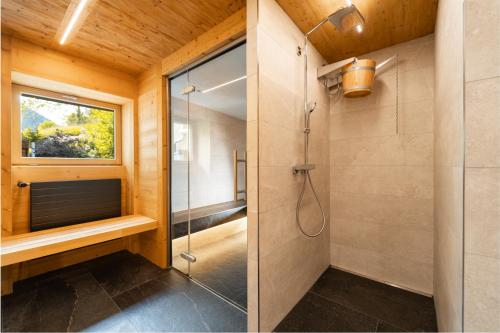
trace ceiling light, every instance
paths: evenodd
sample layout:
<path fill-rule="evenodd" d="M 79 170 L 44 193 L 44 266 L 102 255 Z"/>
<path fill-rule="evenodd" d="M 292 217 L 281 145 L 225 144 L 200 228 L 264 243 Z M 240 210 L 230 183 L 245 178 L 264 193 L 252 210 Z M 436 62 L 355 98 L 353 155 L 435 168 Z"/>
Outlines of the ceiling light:
<path fill-rule="evenodd" d="M 356 25 L 356 30 L 359 34 L 360 33 L 363 31 L 363 26 L 361 24 L 357 24 L 359 25 Z"/>
<path fill-rule="evenodd" d="M 80 0 L 80 1 L 69 22 L 61 38 L 59 43 L 62 45 L 64 44 L 70 33 L 74 27 L 88 1 L 89 0 Z"/>
<path fill-rule="evenodd" d="M 209 92 L 220 88 L 226 86 L 244 79 L 246 79 L 246 75 L 243 76 L 238 78 L 221 84 L 201 91 L 201 93 L 207 93 Z"/>

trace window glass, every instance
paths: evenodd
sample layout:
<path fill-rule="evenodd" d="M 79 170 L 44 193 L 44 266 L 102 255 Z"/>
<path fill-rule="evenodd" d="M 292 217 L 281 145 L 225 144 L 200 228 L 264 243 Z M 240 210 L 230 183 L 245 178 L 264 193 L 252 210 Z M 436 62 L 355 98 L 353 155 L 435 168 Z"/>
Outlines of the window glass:
<path fill-rule="evenodd" d="M 115 111 L 98 107 L 83 105 L 26 94 L 20 95 L 22 146 L 22 157 L 74 158 L 91 159 L 115 159 Z"/>
<path fill-rule="evenodd" d="M 176 161 L 188 161 L 188 142 L 187 138 L 188 132 L 188 127 L 187 123 L 178 122 L 174 121 L 173 126 L 173 159 Z"/>

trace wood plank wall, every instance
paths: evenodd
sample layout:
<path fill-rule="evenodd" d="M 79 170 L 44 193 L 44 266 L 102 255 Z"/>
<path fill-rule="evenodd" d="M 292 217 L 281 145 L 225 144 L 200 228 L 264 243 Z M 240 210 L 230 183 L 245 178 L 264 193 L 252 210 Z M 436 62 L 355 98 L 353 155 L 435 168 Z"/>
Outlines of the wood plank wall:
<path fill-rule="evenodd" d="M 10 134 L 3 131 L 5 124 L 10 124 L 10 111 L 4 116 L 4 110 L 10 110 L 10 75 L 2 75 L 2 227 L 8 233 L 18 233 L 27 231 L 27 214 L 28 204 L 25 193 L 15 186 L 17 180 L 30 181 L 122 177 L 127 194 L 124 198 L 124 212 L 139 214 L 158 219 L 159 225 L 158 230 L 110 242 L 34 260 L 18 265 L 13 265 L 2 271 L 2 292 L 8 291 L 14 281 L 83 261 L 123 249 L 140 254 L 160 267 L 167 267 L 168 225 L 167 215 L 168 209 L 168 143 L 167 76 L 176 70 L 193 62 L 244 35 L 246 31 L 246 7 L 189 43 L 138 77 L 107 68 L 97 64 L 9 37 L 2 36 L 2 74 L 15 71 L 133 99 L 132 105 L 122 105 L 123 143 L 122 166 L 63 166 L 53 167 L 31 166 L 12 166 L 10 162 Z M 10 217 L 9 202 L 13 203 L 14 218 Z"/>
<path fill-rule="evenodd" d="M 138 96 L 137 139 L 138 152 L 137 159 L 137 190 L 135 198 L 135 213 L 156 218 L 159 222 L 158 230 L 136 236 L 131 250 L 136 251 L 162 268 L 167 267 L 167 252 L 168 234 L 167 205 L 168 200 L 167 181 L 167 166 L 166 162 L 167 152 L 167 123 L 165 118 L 167 114 L 165 107 L 167 94 L 164 77 L 162 77 L 160 64 L 142 74 L 139 78 Z"/>
<path fill-rule="evenodd" d="M 1 177 L 0 182 L 1 198 L 0 202 L 1 208 L 0 218 L 2 227 L 2 235 L 8 235 L 12 233 L 12 212 L 11 199 L 12 195 L 11 190 L 11 155 L 10 151 L 11 123 L 11 113 L 6 111 L 11 109 L 11 78 L 9 74 L 11 66 L 11 40 L 7 38 L 2 37 L 1 46 L 1 97 L 1 105 L 2 109 L 0 121 L 1 121 L 1 131 L 0 136 L 1 144 L 0 148 L 1 156 L 0 165 L 1 163 Z"/>
<path fill-rule="evenodd" d="M 118 178 L 122 179 L 122 207 L 123 214 L 133 213 L 133 205 L 135 157 L 134 129 L 137 87 L 137 80 L 134 76 L 104 67 L 97 64 L 2 35 L 2 70 L 1 157 L 2 235 L 25 233 L 29 231 L 29 190 L 16 187 L 17 181 L 33 182 L 38 181 Z M 18 72 L 122 97 L 133 101 L 122 106 L 123 135 L 122 164 L 111 166 L 64 166 L 12 165 L 10 159 L 11 133 L 11 71 Z M 63 253 L 2 268 L 2 293 L 8 292 L 14 281 L 120 250 L 129 248 L 131 241 L 127 238 Z"/>

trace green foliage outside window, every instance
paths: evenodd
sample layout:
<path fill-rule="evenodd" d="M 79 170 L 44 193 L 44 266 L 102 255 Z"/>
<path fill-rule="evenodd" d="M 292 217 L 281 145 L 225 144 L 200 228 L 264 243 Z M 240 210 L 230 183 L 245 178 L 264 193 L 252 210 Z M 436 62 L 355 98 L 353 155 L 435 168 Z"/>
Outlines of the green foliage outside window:
<path fill-rule="evenodd" d="M 114 112 L 109 110 L 45 99 L 26 95 L 21 95 L 22 156 L 26 157 L 86 158 L 99 159 L 113 159 L 115 154 L 114 143 L 115 130 L 114 125 Z"/>

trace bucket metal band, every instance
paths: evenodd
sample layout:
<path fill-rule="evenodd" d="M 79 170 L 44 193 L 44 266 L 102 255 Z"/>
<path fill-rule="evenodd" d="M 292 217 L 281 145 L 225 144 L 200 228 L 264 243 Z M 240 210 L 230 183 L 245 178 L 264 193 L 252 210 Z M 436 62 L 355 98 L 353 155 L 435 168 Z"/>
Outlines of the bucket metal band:
<path fill-rule="evenodd" d="M 365 70 L 375 72 L 375 68 L 372 66 L 352 66 L 347 70 L 342 72 L 342 74 L 345 74 L 354 71 L 361 70 Z"/>
<path fill-rule="evenodd" d="M 367 90 L 371 92 L 372 90 L 371 86 L 362 85 L 359 85 L 355 86 L 350 87 L 350 89 L 346 90 L 344 90 L 344 93 L 347 93 L 358 90 Z"/>

